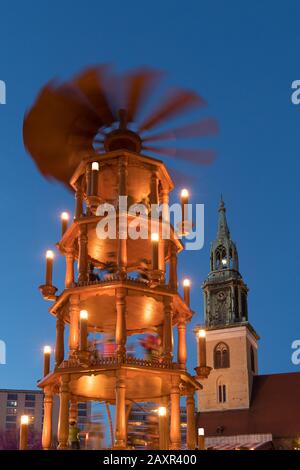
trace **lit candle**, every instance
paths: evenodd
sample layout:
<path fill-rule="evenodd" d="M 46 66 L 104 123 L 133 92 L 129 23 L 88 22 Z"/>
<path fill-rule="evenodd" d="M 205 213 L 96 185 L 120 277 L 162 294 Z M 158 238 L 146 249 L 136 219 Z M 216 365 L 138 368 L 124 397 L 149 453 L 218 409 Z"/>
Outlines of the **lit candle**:
<path fill-rule="evenodd" d="M 50 370 L 50 363 L 51 351 L 51 347 L 49 346 L 45 346 L 44 349 L 44 377 L 49 374 Z"/>
<path fill-rule="evenodd" d="M 152 269 L 155 270 L 153 271 L 158 270 L 158 256 L 159 238 L 159 234 L 157 233 L 153 233 L 151 234 L 152 248 Z"/>
<path fill-rule="evenodd" d="M 69 215 L 67 212 L 62 212 L 61 215 L 61 231 L 62 237 L 66 231 L 68 227 Z"/>
<path fill-rule="evenodd" d="M 52 286 L 52 278 L 53 262 L 54 254 L 52 250 L 47 250 L 46 255 L 46 285 Z"/>
<path fill-rule="evenodd" d="M 201 450 L 205 450 L 205 433 L 204 428 L 198 428 L 198 449 Z"/>
<path fill-rule="evenodd" d="M 198 332 L 199 350 L 199 356 L 198 360 L 199 364 L 199 367 L 206 367 L 206 332 L 204 329 L 200 329 Z"/>
<path fill-rule="evenodd" d="M 182 217 L 182 230 L 184 234 L 185 232 L 185 227 L 186 223 L 188 220 L 188 209 L 187 204 L 188 206 L 189 193 L 187 189 L 182 189 L 181 192 L 181 199 Z"/>
<path fill-rule="evenodd" d="M 98 192 L 98 181 L 99 163 L 97 162 L 93 162 L 92 165 L 91 185 L 91 195 L 96 196 Z"/>
<path fill-rule="evenodd" d="M 159 449 L 162 450 L 167 450 L 168 448 L 168 426 L 167 407 L 165 406 L 160 406 L 158 409 L 159 439 Z"/>
<path fill-rule="evenodd" d="M 21 416 L 20 427 L 20 435 L 19 450 L 26 450 L 28 445 L 28 434 L 29 416 L 27 415 L 23 415 Z"/>
<path fill-rule="evenodd" d="M 184 300 L 188 307 L 190 307 L 190 280 L 187 278 L 186 277 L 183 281 L 184 296 Z"/>
<path fill-rule="evenodd" d="M 86 351 L 87 349 L 87 333 L 88 335 L 87 327 L 88 315 L 88 311 L 86 310 L 81 310 L 80 313 L 80 350 L 82 351 Z"/>

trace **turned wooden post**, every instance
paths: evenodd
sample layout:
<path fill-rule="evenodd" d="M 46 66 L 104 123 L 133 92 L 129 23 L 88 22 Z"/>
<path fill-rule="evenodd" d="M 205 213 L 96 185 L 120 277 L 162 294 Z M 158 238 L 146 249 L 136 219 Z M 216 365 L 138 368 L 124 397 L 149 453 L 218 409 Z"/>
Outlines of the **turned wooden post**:
<path fill-rule="evenodd" d="M 78 281 L 81 282 L 86 282 L 88 279 L 88 245 L 87 228 L 87 224 L 80 224 L 79 229 L 79 235 L 78 240 L 79 248 L 78 271 L 79 272 L 78 277 Z"/>
<path fill-rule="evenodd" d="M 125 381 L 123 377 L 118 377 L 116 381 L 116 402 L 115 425 L 115 448 L 126 448 L 126 388 Z"/>
<path fill-rule="evenodd" d="M 48 386 L 44 388 L 44 417 L 43 421 L 42 440 L 42 446 L 44 450 L 48 450 L 51 448 L 52 438 L 52 423 L 53 401 L 53 393 L 50 386 L 49 388 Z"/>
<path fill-rule="evenodd" d="M 164 300 L 164 314 L 163 337 L 163 356 L 165 360 L 170 361 L 171 361 L 172 357 L 172 351 L 173 347 L 172 342 L 172 301 L 170 297 L 165 297 Z"/>
<path fill-rule="evenodd" d="M 117 260 L 119 273 L 122 277 L 126 276 L 127 266 L 127 203 L 126 205 L 126 210 L 119 207 L 118 210 L 118 225 L 117 229 L 118 245 Z M 119 181 L 119 196 L 127 196 L 127 160 L 124 158 L 120 158 L 119 161 L 118 175 Z"/>
<path fill-rule="evenodd" d="M 158 183 L 159 185 L 158 173 L 156 170 L 152 172 L 151 178 L 151 182 L 150 187 L 151 187 L 150 192 L 150 203 L 153 204 L 158 204 L 159 202 Z"/>
<path fill-rule="evenodd" d="M 118 288 L 116 291 L 116 311 L 117 315 L 116 324 L 116 335 L 117 355 L 120 360 L 124 359 L 126 355 L 126 289 L 122 288 Z"/>
<path fill-rule="evenodd" d="M 76 219 L 82 217 L 83 213 L 83 193 L 80 182 L 78 182 L 76 191 L 75 196 L 75 217 Z"/>
<path fill-rule="evenodd" d="M 74 251 L 72 248 L 68 248 L 70 249 L 67 249 L 65 257 L 66 257 L 66 266 L 65 283 L 65 287 L 68 288 L 74 287 Z"/>
<path fill-rule="evenodd" d="M 177 258 L 176 247 L 174 243 L 175 242 L 171 242 L 170 251 L 170 276 L 169 283 L 171 288 L 175 290 L 177 290 Z"/>
<path fill-rule="evenodd" d="M 195 413 L 195 409 L 194 394 L 191 390 L 187 395 L 186 399 L 186 403 L 187 425 L 187 430 L 186 439 L 187 449 L 188 449 L 192 450 L 196 448 L 196 432 Z"/>
<path fill-rule="evenodd" d="M 179 381 L 177 377 L 174 377 L 170 394 L 171 408 L 170 432 L 170 449 L 177 450 L 181 448 L 180 422 L 180 396 Z"/>
<path fill-rule="evenodd" d="M 69 305 L 70 326 L 69 333 L 69 347 L 71 355 L 75 350 L 77 350 L 79 346 L 79 313 L 80 309 L 79 302 L 79 296 L 75 295 L 70 296 Z"/>
<path fill-rule="evenodd" d="M 56 335 L 55 356 L 55 367 L 57 367 L 61 364 L 64 359 L 64 329 L 65 325 L 64 324 L 64 320 L 62 316 L 58 315 L 56 318 Z"/>
<path fill-rule="evenodd" d="M 58 443 L 59 441 L 58 448 L 60 450 L 64 450 L 68 448 L 69 421 L 69 375 L 65 374 L 61 376 L 59 397 L 60 399 L 59 411 L 58 430 Z"/>
<path fill-rule="evenodd" d="M 76 398 L 74 397 L 72 397 L 70 401 L 69 414 L 69 422 L 74 421 L 76 424 L 78 420 L 78 403 Z"/>
<path fill-rule="evenodd" d="M 178 349 L 177 354 L 178 362 L 181 368 L 186 368 L 187 353 L 186 342 L 186 323 L 184 320 L 180 320 L 177 326 L 178 334 Z"/>

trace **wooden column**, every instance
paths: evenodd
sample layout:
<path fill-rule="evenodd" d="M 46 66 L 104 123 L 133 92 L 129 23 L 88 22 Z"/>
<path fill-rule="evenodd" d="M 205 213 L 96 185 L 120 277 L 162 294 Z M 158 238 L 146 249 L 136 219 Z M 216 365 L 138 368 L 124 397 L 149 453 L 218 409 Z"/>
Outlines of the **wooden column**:
<path fill-rule="evenodd" d="M 186 342 L 186 323 L 184 320 L 180 320 L 177 326 L 178 334 L 178 347 L 177 356 L 178 362 L 181 368 L 186 368 L 187 353 Z"/>
<path fill-rule="evenodd" d="M 65 374 L 61 376 L 60 390 L 59 395 L 60 400 L 59 409 L 58 432 L 58 443 L 59 441 L 58 448 L 60 450 L 64 450 L 68 448 L 69 421 L 69 385 L 68 387 L 69 379 L 69 375 Z"/>
<path fill-rule="evenodd" d="M 116 402 L 115 425 L 115 448 L 121 449 L 126 447 L 126 387 L 124 377 L 118 377 L 116 383 Z"/>
<path fill-rule="evenodd" d="M 181 446 L 180 423 L 180 397 L 179 380 L 175 377 L 172 386 L 170 394 L 171 406 L 170 434 L 170 449 L 174 450 L 178 450 Z"/>
<path fill-rule="evenodd" d="M 169 282 L 170 286 L 172 289 L 177 290 L 177 258 L 176 247 L 174 243 L 175 242 L 171 242 L 170 247 L 170 277 Z"/>
<path fill-rule="evenodd" d="M 70 297 L 69 304 L 70 327 L 69 332 L 69 347 L 71 355 L 75 350 L 77 350 L 79 346 L 79 315 L 80 309 L 79 300 L 80 300 L 78 295 L 73 295 Z"/>
<path fill-rule="evenodd" d="M 117 315 L 116 324 L 116 335 L 117 355 L 119 360 L 123 360 L 126 355 L 126 289 L 122 288 L 116 288 L 116 311 Z"/>
<path fill-rule="evenodd" d="M 80 224 L 79 227 L 79 235 L 78 240 L 79 248 L 78 271 L 79 272 L 78 279 L 79 282 L 86 282 L 88 279 L 88 247 L 87 228 L 87 224 Z"/>
<path fill-rule="evenodd" d="M 163 406 L 166 410 L 166 415 L 164 416 L 159 416 L 159 450 L 168 450 L 169 448 L 169 441 L 170 429 L 169 422 L 170 418 L 169 413 L 169 400 L 168 398 L 164 398 L 161 402 L 161 406 Z"/>
<path fill-rule="evenodd" d="M 83 214 L 83 192 L 81 188 L 80 182 L 79 181 L 75 195 L 75 218 L 80 218 Z"/>
<path fill-rule="evenodd" d="M 65 283 L 65 287 L 68 288 L 74 287 L 74 252 L 72 248 L 68 248 L 65 256 L 66 258 L 66 266 Z"/>
<path fill-rule="evenodd" d="M 44 416 L 42 434 L 42 444 L 43 450 L 48 450 L 51 448 L 52 438 L 52 422 L 53 400 L 53 395 L 52 391 L 50 387 L 45 387 L 44 392 Z"/>
<path fill-rule="evenodd" d="M 64 320 L 62 316 L 58 314 L 56 318 L 56 334 L 55 355 L 55 367 L 58 367 L 64 359 L 64 329 L 65 325 L 64 324 Z"/>
<path fill-rule="evenodd" d="M 78 403 L 76 398 L 74 397 L 72 397 L 70 402 L 69 413 L 69 421 L 75 421 L 77 424 L 78 416 Z"/>
<path fill-rule="evenodd" d="M 118 212 L 117 236 L 118 238 L 118 250 L 117 255 L 118 269 L 120 276 L 125 278 L 127 270 L 127 205 L 126 208 L 126 212 L 119 207 Z M 119 176 L 119 196 L 127 196 L 127 160 L 123 158 L 120 158 L 119 161 L 118 178 Z"/>
<path fill-rule="evenodd" d="M 150 203 L 153 204 L 158 204 L 159 202 L 158 184 L 159 182 L 158 176 L 158 172 L 157 171 L 153 171 L 151 176 L 151 180 L 150 199 Z"/>
<path fill-rule="evenodd" d="M 172 351 L 173 347 L 172 342 L 172 299 L 169 297 L 165 297 L 164 300 L 164 314 L 163 337 L 163 356 L 165 360 L 170 361 L 172 360 Z"/>
<path fill-rule="evenodd" d="M 187 449 L 194 450 L 196 447 L 196 433 L 195 412 L 195 407 L 194 396 L 193 392 L 189 392 L 186 399 L 186 403 L 187 425 L 187 430 L 186 439 Z"/>

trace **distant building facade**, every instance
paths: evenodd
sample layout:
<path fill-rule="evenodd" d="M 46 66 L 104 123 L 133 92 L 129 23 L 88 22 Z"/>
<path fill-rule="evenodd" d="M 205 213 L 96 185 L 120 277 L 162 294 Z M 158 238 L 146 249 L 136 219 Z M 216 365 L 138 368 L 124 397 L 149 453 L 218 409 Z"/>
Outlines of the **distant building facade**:
<path fill-rule="evenodd" d="M 275 447 L 292 448 L 297 446 L 297 438 L 300 446 L 300 408 L 299 404 L 300 388 L 300 373 L 264 375 L 258 376 L 258 335 L 248 319 L 248 289 L 239 271 L 238 253 L 236 244 L 232 241 L 226 218 L 225 204 L 221 198 L 219 210 L 218 230 L 216 240 L 212 242 L 210 256 L 210 271 L 202 287 L 204 295 L 207 363 L 212 369 L 208 378 L 202 382 L 204 388 L 198 395 L 199 412 L 197 425 L 205 429 L 207 445 L 214 448 L 270 448 Z"/>
<path fill-rule="evenodd" d="M 41 434 L 44 414 L 44 395 L 42 391 L 38 390 L 26 390 L 4 389 L 0 389 L 0 431 L 15 431 L 19 429 L 20 421 L 22 415 L 29 415 L 29 427 L 31 430 Z M 83 402 L 78 404 L 78 419 L 77 423 L 79 428 L 83 430 L 86 424 L 90 422 L 91 418 L 91 402 Z M 59 398 L 55 396 L 53 403 L 53 429 L 57 429 L 59 405 Z"/>

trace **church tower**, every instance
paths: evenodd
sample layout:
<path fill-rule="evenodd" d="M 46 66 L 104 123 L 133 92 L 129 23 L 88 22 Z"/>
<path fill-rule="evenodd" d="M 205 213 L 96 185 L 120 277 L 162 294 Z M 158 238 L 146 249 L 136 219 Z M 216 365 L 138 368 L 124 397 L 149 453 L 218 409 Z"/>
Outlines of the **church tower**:
<path fill-rule="evenodd" d="M 223 199 L 221 198 L 219 209 L 219 214 L 217 236 L 211 245 L 210 258 L 210 271 L 203 285 L 205 316 L 207 364 L 213 368 L 208 378 L 203 383 L 203 390 L 199 399 L 199 411 L 211 411 L 248 408 L 250 404 L 253 376 L 258 373 L 257 354 L 257 342 L 259 337 L 248 321 L 248 314 L 247 299 L 248 289 L 239 271 L 239 264 L 237 248 L 231 237 L 226 218 L 226 211 Z"/>

